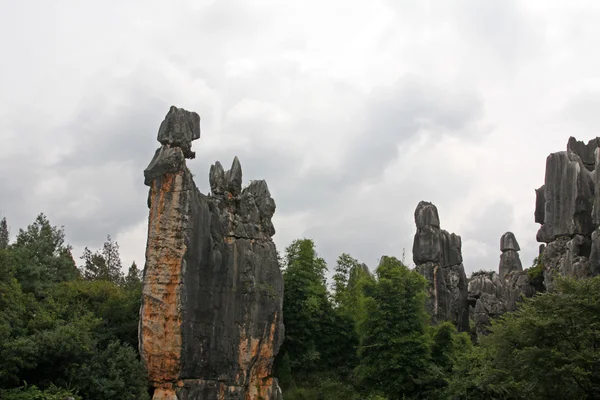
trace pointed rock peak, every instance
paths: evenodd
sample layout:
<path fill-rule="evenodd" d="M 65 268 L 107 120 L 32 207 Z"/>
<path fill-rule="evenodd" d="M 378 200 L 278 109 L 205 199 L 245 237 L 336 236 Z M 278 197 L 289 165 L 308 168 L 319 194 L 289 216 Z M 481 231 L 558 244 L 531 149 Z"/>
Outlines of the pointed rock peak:
<path fill-rule="evenodd" d="M 166 145 L 170 147 L 178 147 L 182 149 L 186 158 L 195 158 L 195 153 L 191 151 L 191 143 L 200 137 L 200 116 L 195 112 L 191 112 L 184 109 L 171 106 L 169 111 L 159 128 L 157 139 L 162 145 Z"/>
<path fill-rule="evenodd" d="M 220 162 L 216 161 L 214 165 L 211 165 L 209 175 L 209 181 L 212 193 L 215 194 L 222 194 L 224 190 L 225 173 L 223 168 Z"/>
<path fill-rule="evenodd" d="M 266 180 L 253 180 L 244 190 L 249 192 L 256 198 L 270 198 L 271 196 Z"/>
<path fill-rule="evenodd" d="M 225 186 L 227 191 L 234 195 L 240 194 L 242 187 L 242 168 L 239 160 L 237 156 L 233 160 L 232 166 L 230 170 L 226 172 L 225 177 Z"/>
<path fill-rule="evenodd" d="M 502 252 L 510 250 L 519 251 L 520 251 L 520 247 L 516 239 L 515 235 L 511 232 L 507 232 L 502 235 L 500 242 L 500 249 Z"/>
<path fill-rule="evenodd" d="M 431 227 L 440 228 L 440 222 L 437 207 L 431 203 L 424 201 L 420 201 L 418 204 L 414 214 L 415 222 L 418 229 L 427 227 Z"/>

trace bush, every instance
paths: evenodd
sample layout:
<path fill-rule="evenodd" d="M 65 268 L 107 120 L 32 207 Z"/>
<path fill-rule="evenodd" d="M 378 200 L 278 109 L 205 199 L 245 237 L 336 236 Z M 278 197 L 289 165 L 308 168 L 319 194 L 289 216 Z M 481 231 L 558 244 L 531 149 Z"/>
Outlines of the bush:
<path fill-rule="evenodd" d="M 0 390 L 0 398 L 7 400 L 67 400 L 65 399 L 74 400 L 81 400 L 81 397 L 71 392 L 71 391 L 53 386 L 43 391 L 34 385 L 30 386 L 24 386 L 19 388 L 8 390 Z"/>

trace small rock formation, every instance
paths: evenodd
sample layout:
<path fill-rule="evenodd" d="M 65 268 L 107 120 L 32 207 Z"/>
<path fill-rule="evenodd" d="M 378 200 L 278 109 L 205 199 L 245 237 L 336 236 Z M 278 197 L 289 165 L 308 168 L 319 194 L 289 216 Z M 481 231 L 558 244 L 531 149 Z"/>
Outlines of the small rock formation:
<path fill-rule="evenodd" d="M 440 229 L 440 222 L 437 208 L 432 203 L 421 201 L 416 208 L 414 216 L 417 229 L 414 239 L 413 248 L 413 260 L 416 265 L 416 270 L 429 280 L 429 295 L 428 304 L 434 323 L 448 320 L 454 322 L 460 331 L 467 331 L 469 327 L 469 310 L 467 300 L 467 279 L 462 262 L 461 245 L 461 236 Z"/>
<path fill-rule="evenodd" d="M 472 308 L 473 318 L 477 335 L 483 335 L 488 333 L 488 329 L 492 319 L 496 318 L 506 312 L 516 310 L 518 303 L 523 297 L 532 297 L 535 293 L 535 289 L 530 283 L 528 272 L 523 270 L 518 252 L 520 247 L 513 232 L 507 232 L 501 236 L 500 245 L 501 253 L 499 267 L 499 274 L 493 271 L 481 271 L 473 274 L 468 284 L 468 298 L 469 304 Z"/>
<path fill-rule="evenodd" d="M 538 242 L 547 243 L 542 255 L 542 262 L 544 266 L 544 285 L 549 290 L 554 289 L 554 276 L 592 277 L 600 272 L 600 232 L 598 228 L 600 224 L 600 176 L 597 172 L 600 161 L 600 155 L 597 149 L 600 145 L 600 138 L 595 138 L 586 144 L 571 137 L 567 145 L 567 150 L 550 154 L 546 161 L 545 183 L 536 192 L 535 222 L 542 224 L 537 234 Z"/>
<path fill-rule="evenodd" d="M 473 274 L 468 284 L 468 299 L 471 309 L 476 332 L 478 336 L 488 334 L 488 327 L 491 323 L 491 319 L 496 318 L 507 311 L 506 293 L 506 288 L 503 281 L 495 271 L 481 271 Z"/>
<path fill-rule="evenodd" d="M 519 245 L 513 233 L 511 232 L 507 232 L 501 236 L 500 247 L 501 252 L 499 270 L 500 278 L 504 280 L 509 272 L 516 271 L 522 271 L 523 269 L 521 261 L 518 252 L 520 249 Z"/>
<path fill-rule="evenodd" d="M 210 170 L 211 195 L 206 196 L 198 190 L 186 165 L 185 158 L 194 158 L 190 143 L 200 137 L 200 117 L 196 113 L 172 107 L 159 129 L 158 140 L 162 145 L 144 172 L 146 185 L 150 186 L 148 205 L 150 209 L 139 331 L 140 354 L 147 368 L 150 385 L 154 388 L 153 400 L 182 400 L 219 399 L 223 400 L 282 399 L 276 379 L 271 376 L 273 362 L 284 336 L 282 313 L 283 282 L 272 237 L 275 232 L 271 219 L 276 207 L 265 181 L 254 181 L 242 191 L 242 171 L 239 160 L 235 158 L 231 169 L 225 172 L 218 161 Z"/>

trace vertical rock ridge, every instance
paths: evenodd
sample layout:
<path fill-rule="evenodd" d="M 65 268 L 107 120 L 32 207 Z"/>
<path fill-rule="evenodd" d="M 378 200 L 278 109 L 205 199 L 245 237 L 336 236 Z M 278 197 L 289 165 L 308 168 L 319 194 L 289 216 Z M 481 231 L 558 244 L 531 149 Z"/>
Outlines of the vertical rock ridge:
<path fill-rule="evenodd" d="M 185 158 L 194 158 L 190 143 L 200 136 L 199 115 L 172 106 L 159 129 L 158 141 L 162 144 L 144 172 L 145 183 L 150 186 L 148 204 L 150 209 L 140 324 L 140 354 L 147 368 L 150 385 L 154 387 L 153 400 L 266 399 L 281 399 L 281 394 L 277 382 L 272 376 L 273 361 L 283 340 L 282 305 L 283 281 L 272 236 L 275 232 L 271 219 L 276 208 L 265 181 L 255 181 L 242 190 L 242 170 L 238 157 L 234 158 L 231 169 L 225 172 L 218 161 L 211 168 L 209 174 L 211 194 L 206 196 L 198 190 L 185 163 Z"/>
<path fill-rule="evenodd" d="M 468 291 L 461 250 L 462 245 L 460 236 L 440 229 L 439 215 L 436 206 L 429 202 L 422 201 L 417 205 L 414 215 L 417 230 L 415 234 L 413 245 L 413 258 L 418 272 L 425 276 L 429 283 L 428 307 L 432 315 L 434 323 L 448 320 L 454 322 L 460 331 L 467 331 L 469 327 L 469 308 L 467 300 Z"/>
<path fill-rule="evenodd" d="M 587 144 L 570 136 L 567 146 L 567 150 L 550 154 L 546 161 L 545 184 L 536 191 L 536 201 L 535 222 L 542 224 L 536 236 L 538 241 L 547 244 L 541 256 L 544 269 L 544 285 L 547 290 L 553 290 L 555 276 L 589 277 L 600 273 L 600 248 L 598 228 L 600 224 L 600 172 L 598 174 L 600 138 L 593 138 Z"/>

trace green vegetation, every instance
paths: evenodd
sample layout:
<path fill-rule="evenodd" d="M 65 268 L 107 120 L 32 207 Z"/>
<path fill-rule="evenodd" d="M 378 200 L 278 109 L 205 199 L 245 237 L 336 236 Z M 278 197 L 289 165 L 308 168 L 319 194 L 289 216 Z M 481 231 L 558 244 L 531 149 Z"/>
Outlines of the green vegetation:
<path fill-rule="evenodd" d="M 102 251 L 92 254 L 88 249 L 84 255 L 85 265 L 79 270 L 71 254 L 71 247 L 64 244 L 64 229 L 53 226 L 41 213 L 27 229 L 19 231 L 14 243 L 9 245 L 6 220 L 0 226 L 0 325 L 0 398 L 11 400 L 62 400 L 67 396 L 89 400 L 114 398 L 135 400 L 147 398 L 145 374 L 137 352 L 137 324 L 141 293 L 140 271 L 133 264 L 126 278 L 121 272 L 118 245 L 109 238 Z"/>
<path fill-rule="evenodd" d="M 346 253 L 340 256 L 334 270 L 332 292 L 328 292 L 325 281 L 325 262 L 317 255 L 314 243 L 308 239 L 299 239 L 288 247 L 283 265 L 285 282 L 284 315 L 286 339 L 276 362 L 276 374 L 281 382 L 286 400 L 305 400 L 370 399 L 375 400 L 426 399 L 454 400 L 487 399 L 515 400 L 560 398 L 565 399 L 600 399 L 600 277 L 587 280 L 560 279 L 557 292 L 545 293 L 524 301 L 518 310 L 493 321 L 490 334 L 474 345 L 466 333 L 458 333 L 450 322 L 431 327 L 425 308 L 425 282 L 423 277 L 393 257 L 384 258 L 373 276 L 366 272 L 358 261 Z M 472 274 L 491 274 L 489 270 Z M 534 270 L 529 273 L 539 276 Z"/>
<path fill-rule="evenodd" d="M 426 282 L 422 276 L 392 256 L 383 258 L 373 274 L 361 263 L 348 254 L 341 254 L 334 267 L 330 290 L 327 280 L 327 265 L 311 239 L 298 239 L 288 246 L 280 260 L 285 284 L 284 303 L 285 340 L 275 361 L 275 371 L 287 400 L 364 400 L 437 399 L 441 400 L 478 399 L 520 400 L 531 399 L 600 399 L 600 277 L 584 280 L 557 279 L 557 290 L 524 300 L 517 311 L 493 320 L 490 334 L 473 343 L 466 333 L 458 333 L 450 322 L 431 327 L 425 306 Z M 145 373 L 137 351 L 137 330 L 141 291 L 141 272 L 134 262 L 123 275 L 118 245 L 110 237 L 99 251 L 85 250 L 78 268 L 64 239 L 64 230 L 52 225 L 41 213 L 29 227 L 20 230 L 11 244 L 7 220 L 0 221 L 0 398 L 10 400 L 53 400 L 148 399 Z M 528 273 L 532 281 L 543 279 L 543 267 L 537 258 Z M 273 290 L 266 284 L 250 288 L 269 296 Z"/>

